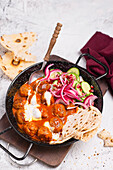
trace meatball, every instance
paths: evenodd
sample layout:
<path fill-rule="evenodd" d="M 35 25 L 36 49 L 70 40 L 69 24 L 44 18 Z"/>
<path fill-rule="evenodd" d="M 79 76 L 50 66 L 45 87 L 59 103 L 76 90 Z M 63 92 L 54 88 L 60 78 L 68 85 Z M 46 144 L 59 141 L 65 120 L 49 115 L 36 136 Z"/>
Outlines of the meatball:
<path fill-rule="evenodd" d="M 48 118 L 48 110 L 46 105 L 41 104 L 41 107 L 39 108 L 40 112 L 41 110 L 42 118 Z"/>
<path fill-rule="evenodd" d="M 61 117 L 65 117 L 66 113 L 66 110 L 64 105 L 62 104 L 55 104 L 53 108 L 53 111 L 54 115 Z"/>
<path fill-rule="evenodd" d="M 20 95 L 25 97 L 29 96 L 28 95 L 29 90 L 32 94 L 33 90 L 32 88 L 29 84 L 25 84 L 21 86 L 20 89 Z"/>
<path fill-rule="evenodd" d="M 50 92 L 48 91 L 47 91 L 43 93 L 42 96 L 42 104 L 44 104 L 48 106 L 52 105 L 54 102 L 54 98 Z"/>
<path fill-rule="evenodd" d="M 63 125 L 62 120 L 57 117 L 54 117 L 50 119 L 50 126 L 54 128 L 54 132 L 56 133 L 61 131 L 63 127 Z"/>
<path fill-rule="evenodd" d="M 16 99 L 13 104 L 13 107 L 16 109 L 22 109 L 24 106 L 26 102 L 26 99 L 24 98 L 18 98 L 20 99 Z"/>
<path fill-rule="evenodd" d="M 49 90 L 50 86 L 50 84 L 46 81 L 41 81 L 37 89 L 37 92 L 41 93 L 45 91 Z"/>
<path fill-rule="evenodd" d="M 39 139 L 44 142 L 48 142 L 51 141 L 52 137 L 52 134 L 48 128 L 44 126 L 43 126 L 41 127 L 40 127 L 37 134 Z"/>
<path fill-rule="evenodd" d="M 26 133 L 31 136 L 34 136 L 37 132 L 38 128 L 35 123 L 36 122 L 29 122 L 25 124 L 24 129 L 25 133 Z"/>
<path fill-rule="evenodd" d="M 16 119 L 19 124 L 23 124 L 25 120 L 24 117 L 24 109 L 20 109 L 16 111 L 15 116 Z"/>

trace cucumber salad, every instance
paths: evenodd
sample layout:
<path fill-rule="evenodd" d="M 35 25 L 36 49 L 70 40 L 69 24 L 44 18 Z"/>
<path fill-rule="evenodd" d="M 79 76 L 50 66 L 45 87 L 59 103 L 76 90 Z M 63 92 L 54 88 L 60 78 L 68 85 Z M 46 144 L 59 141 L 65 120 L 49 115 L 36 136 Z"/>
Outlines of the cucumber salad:
<path fill-rule="evenodd" d="M 66 105 L 72 106 L 72 108 L 79 105 L 86 109 L 88 107 L 92 105 L 94 105 L 94 100 L 98 97 L 93 94 L 94 90 L 94 87 L 87 82 L 83 80 L 84 79 L 80 76 L 80 72 L 78 68 L 74 67 L 70 68 L 67 72 L 63 72 L 62 70 L 58 69 L 51 69 L 52 66 L 54 66 L 54 64 L 51 64 L 47 66 L 45 70 L 45 76 L 39 81 L 44 81 L 44 80 L 48 81 L 50 85 L 50 89 L 49 90 L 54 97 L 55 99 L 55 103 L 62 103 Z"/>

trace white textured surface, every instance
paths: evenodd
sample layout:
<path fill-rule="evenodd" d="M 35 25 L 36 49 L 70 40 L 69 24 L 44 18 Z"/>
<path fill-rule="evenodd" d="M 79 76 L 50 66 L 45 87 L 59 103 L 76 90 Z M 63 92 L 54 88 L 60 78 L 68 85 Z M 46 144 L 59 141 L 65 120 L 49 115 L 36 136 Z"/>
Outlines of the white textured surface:
<path fill-rule="evenodd" d="M 75 62 L 79 54 L 79 50 L 96 31 L 101 31 L 113 37 L 113 1 L 111 0 L 60 0 L 0 0 L 0 33 L 1 35 L 5 33 L 9 34 L 27 31 L 36 31 L 38 35 L 38 41 L 35 46 L 35 53 L 37 56 L 37 62 L 41 61 L 47 49 L 49 41 L 53 32 L 55 26 L 57 22 L 61 22 L 63 25 L 61 33 L 55 46 L 52 52 L 54 54 L 56 54 L 74 62 Z M 46 170 L 44 169 L 71 170 L 80 170 L 84 169 L 86 170 L 99 169 L 99 170 L 103 169 L 107 170 L 109 169 L 113 169 L 113 148 L 104 148 L 102 141 L 96 136 L 87 143 L 79 142 L 75 143 L 72 147 L 62 163 L 56 168 L 52 168 L 39 161 L 30 167 L 16 167 L 10 163 L 7 158 L 5 153 L 0 148 L 0 170 L 23 169 L 27 170 L 34 169 L 39 169 Z M 105 128 L 112 133 L 113 131 L 113 98 L 108 91 L 104 98 L 104 103 L 102 124 L 100 129 Z M 0 69 L 0 117 L 4 114 L 4 110 L 5 96 L 7 89 L 11 81 L 6 77 Z M 83 65 L 85 64 L 84 60 L 80 63 Z M 6 146 L 5 142 L 2 141 L 0 142 Z M 12 151 L 16 152 L 13 147 Z M 96 154 L 99 153 L 99 155 Z"/>

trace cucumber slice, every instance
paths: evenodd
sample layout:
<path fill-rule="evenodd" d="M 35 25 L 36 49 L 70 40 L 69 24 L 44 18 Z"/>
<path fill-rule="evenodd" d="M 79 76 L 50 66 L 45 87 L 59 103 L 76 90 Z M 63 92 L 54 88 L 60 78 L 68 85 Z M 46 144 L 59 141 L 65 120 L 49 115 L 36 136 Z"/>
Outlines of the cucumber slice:
<path fill-rule="evenodd" d="M 87 82 L 83 81 L 81 83 L 81 87 L 84 93 L 85 93 L 89 94 L 90 92 L 91 87 L 90 86 Z"/>
<path fill-rule="evenodd" d="M 62 73 L 62 71 L 58 69 L 53 69 L 55 70 L 52 70 L 50 74 L 50 78 L 54 79 L 56 77 L 56 73 L 57 74 L 61 75 Z"/>
<path fill-rule="evenodd" d="M 77 75 L 76 77 L 77 81 L 80 81 L 80 77 Z"/>
<path fill-rule="evenodd" d="M 56 80 L 52 83 L 56 85 L 57 85 L 58 81 L 59 80 Z"/>
<path fill-rule="evenodd" d="M 80 83 L 76 80 L 74 80 L 73 86 L 74 88 L 77 83 L 79 84 Z"/>
<path fill-rule="evenodd" d="M 79 69 L 75 67 L 71 68 L 66 72 L 70 73 L 74 73 L 79 76 L 80 74 Z"/>
<path fill-rule="evenodd" d="M 75 85 L 75 89 L 78 91 L 79 95 L 82 95 L 82 91 L 80 90 L 81 89 L 76 86 L 80 83 L 76 83 Z"/>

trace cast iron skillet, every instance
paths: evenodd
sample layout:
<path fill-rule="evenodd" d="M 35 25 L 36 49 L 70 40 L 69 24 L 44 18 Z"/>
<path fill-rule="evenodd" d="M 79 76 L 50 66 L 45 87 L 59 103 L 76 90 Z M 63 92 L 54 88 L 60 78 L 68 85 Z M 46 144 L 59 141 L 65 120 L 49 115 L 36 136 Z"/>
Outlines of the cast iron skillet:
<path fill-rule="evenodd" d="M 9 87 L 6 95 L 6 99 L 5 104 L 6 114 L 11 126 L 6 129 L 2 132 L 1 131 L 0 135 L 13 128 L 21 137 L 30 142 L 29 148 L 27 150 L 23 157 L 19 158 L 14 155 L 10 152 L 3 146 L 0 143 L 0 147 L 7 153 L 12 157 L 17 160 L 21 160 L 25 159 L 34 143 L 35 144 L 42 146 L 55 147 L 60 147 L 64 146 L 69 145 L 77 141 L 78 140 L 76 140 L 72 138 L 69 140 L 61 144 L 51 145 L 45 143 L 34 141 L 26 134 L 21 133 L 18 128 L 17 124 L 12 112 L 13 99 L 16 92 L 25 82 L 29 80 L 30 75 L 35 71 L 40 69 L 42 64 L 42 62 L 33 65 L 29 67 L 20 73 L 12 82 Z M 53 69 L 54 68 L 58 68 L 65 72 L 70 68 L 72 67 L 76 67 L 80 70 L 80 74 L 83 78 L 86 81 L 90 84 L 94 86 L 94 93 L 98 98 L 99 99 L 95 100 L 95 105 L 102 113 L 103 103 L 103 98 L 101 90 L 96 80 L 102 78 L 108 74 L 108 70 L 107 66 L 103 64 L 92 56 L 88 54 L 81 54 L 75 64 L 66 62 L 58 61 L 49 61 L 46 66 L 50 64 L 50 63 L 54 63 Z M 83 56 L 87 56 L 89 57 L 98 63 L 102 66 L 103 66 L 105 70 L 105 74 L 95 79 L 91 74 L 87 72 L 87 70 L 79 66 L 78 67 L 78 63 Z"/>

